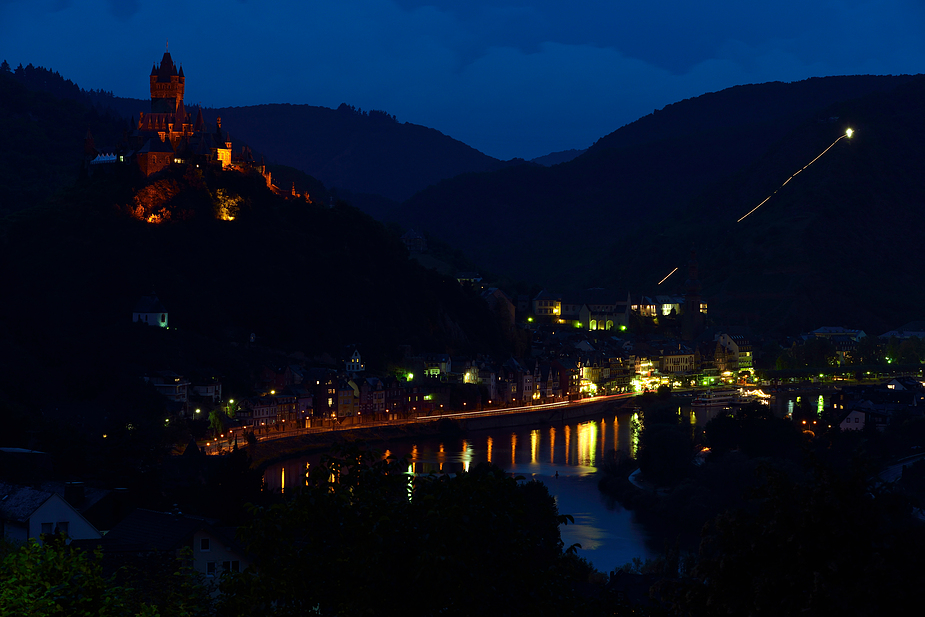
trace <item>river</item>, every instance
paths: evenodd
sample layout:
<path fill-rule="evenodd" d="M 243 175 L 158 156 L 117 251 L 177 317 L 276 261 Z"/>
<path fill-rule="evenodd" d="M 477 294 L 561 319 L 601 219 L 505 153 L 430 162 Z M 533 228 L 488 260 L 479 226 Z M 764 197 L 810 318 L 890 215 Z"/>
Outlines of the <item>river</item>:
<path fill-rule="evenodd" d="M 654 537 L 635 518 L 634 514 L 600 492 L 597 487 L 599 469 L 608 453 L 616 449 L 635 454 L 637 435 L 631 411 L 619 410 L 582 420 L 555 424 L 469 432 L 463 437 L 446 439 L 425 438 L 392 446 L 389 453 L 399 457 L 407 455 L 414 473 L 423 474 L 458 473 L 484 461 L 494 463 L 512 474 L 544 482 L 555 499 L 560 513 L 574 516 L 575 523 L 560 527 L 565 547 L 580 543 L 579 554 L 605 573 L 638 558 L 644 559 L 664 552 L 664 538 Z M 268 467 L 264 476 L 270 490 L 295 486 L 304 480 L 306 465 L 318 461 L 316 456 L 293 459 Z M 687 398 L 681 397 L 677 399 L 683 421 L 702 427 L 722 409 L 702 409 L 692 412 Z M 784 415 L 793 408 L 793 398 L 780 398 L 773 407 L 776 415 Z"/>

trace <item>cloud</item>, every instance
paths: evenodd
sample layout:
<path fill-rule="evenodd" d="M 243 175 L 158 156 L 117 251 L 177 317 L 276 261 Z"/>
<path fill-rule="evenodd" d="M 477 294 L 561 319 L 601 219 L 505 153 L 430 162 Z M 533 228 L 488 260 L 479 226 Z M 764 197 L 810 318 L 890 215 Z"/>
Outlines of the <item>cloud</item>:
<path fill-rule="evenodd" d="M 925 7 L 917 0 L 829 0 L 821 4 L 787 0 L 755 6 L 732 0 L 691 3 L 675 0 L 632 4 L 593 0 L 565 4 L 548 0 L 453 0 L 344 0 L 334 3 L 275 0 L 260 2 L 184 2 L 165 0 L 155 4 L 114 0 L 0 0 L 0 58 L 54 68 L 86 88 L 103 88 L 124 96 L 147 97 L 147 71 L 160 57 L 167 38 L 175 60 L 182 63 L 188 79 L 187 97 L 214 106 L 285 102 L 332 106 L 345 102 L 367 109 L 383 109 L 403 120 L 431 126 L 499 158 L 538 156 L 553 150 L 585 146 L 622 125 L 672 102 L 739 84 L 853 73 L 917 73 L 925 66 Z"/>

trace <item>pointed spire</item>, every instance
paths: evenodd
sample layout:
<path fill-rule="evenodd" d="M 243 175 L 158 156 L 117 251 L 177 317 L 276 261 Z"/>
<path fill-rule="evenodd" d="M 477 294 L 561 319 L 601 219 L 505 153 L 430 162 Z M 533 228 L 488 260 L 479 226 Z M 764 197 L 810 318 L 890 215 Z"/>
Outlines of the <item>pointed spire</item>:
<path fill-rule="evenodd" d="M 201 106 L 198 109 L 197 116 L 194 127 L 194 131 L 199 132 L 203 130 L 204 122 Z"/>
<path fill-rule="evenodd" d="M 180 132 L 183 130 L 183 124 L 186 117 L 186 113 L 184 104 L 181 98 L 178 104 L 176 112 L 174 117 L 174 121 L 173 130 Z"/>
<path fill-rule="evenodd" d="M 94 156 L 98 153 L 95 148 L 94 140 L 89 126 L 87 132 L 85 139 L 85 154 L 88 156 Z"/>

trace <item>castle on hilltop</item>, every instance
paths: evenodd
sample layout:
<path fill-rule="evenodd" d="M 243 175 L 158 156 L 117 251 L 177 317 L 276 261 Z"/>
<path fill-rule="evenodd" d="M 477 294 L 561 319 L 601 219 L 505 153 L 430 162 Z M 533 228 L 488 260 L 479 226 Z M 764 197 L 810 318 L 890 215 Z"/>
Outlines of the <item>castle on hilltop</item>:
<path fill-rule="evenodd" d="M 263 175 L 269 187 L 279 193 L 283 193 L 272 184 L 271 178 L 264 165 L 255 163 L 249 147 L 244 146 L 238 156 L 232 157 L 232 144 L 229 134 L 222 128 L 221 119 L 217 117 L 214 128 L 206 126 L 201 107 L 197 107 L 195 112 L 187 110 L 184 102 L 185 76 L 182 67 L 176 66 L 169 52 L 165 51 L 160 63 L 152 65 L 150 77 L 151 112 L 140 112 L 137 123 L 132 119 L 132 129 L 125 132 L 121 143 L 111 148 L 97 149 L 89 130 L 85 142 L 85 151 L 90 174 L 115 164 L 135 164 L 146 178 L 173 164 L 215 166 L 224 169 L 233 167 L 243 171 L 255 170 Z M 293 187 L 292 195 L 301 197 Z"/>
<path fill-rule="evenodd" d="M 220 164 L 223 169 L 231 165 L 232 144 L 227 132 L 222 130 L 220 117 L 216 122 L 214 130 L 206 129 L 201 108 L 197 108 L 195 119 L 192 112 L 187 111 L 184 102 L 185 78 L 182 67 L 178 69 L 172 59 L 169 51 L 165 51 L 160 64 L 152 67 L 150 78 L 151 112 L 140 112 L 137 127 L 131 136 L 135 146 L 137 164 L 144 175 L 149 176 L 174 163 L 198 162 Z"/>

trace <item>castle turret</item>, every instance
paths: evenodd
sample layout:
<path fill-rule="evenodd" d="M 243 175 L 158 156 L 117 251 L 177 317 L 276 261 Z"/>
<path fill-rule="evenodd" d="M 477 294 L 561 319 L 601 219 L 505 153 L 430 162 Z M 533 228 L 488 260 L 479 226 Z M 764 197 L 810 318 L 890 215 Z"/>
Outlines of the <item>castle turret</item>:
<path fill-rule="evenodd" d="M 185 78 L 181 68 L 179 72 L 173 62 L 169 52 L 165 51 L 159 66 L 153 67 L 150 77 L 151 99 L 151 113 L 175 113 L 184 96 Z"/>

